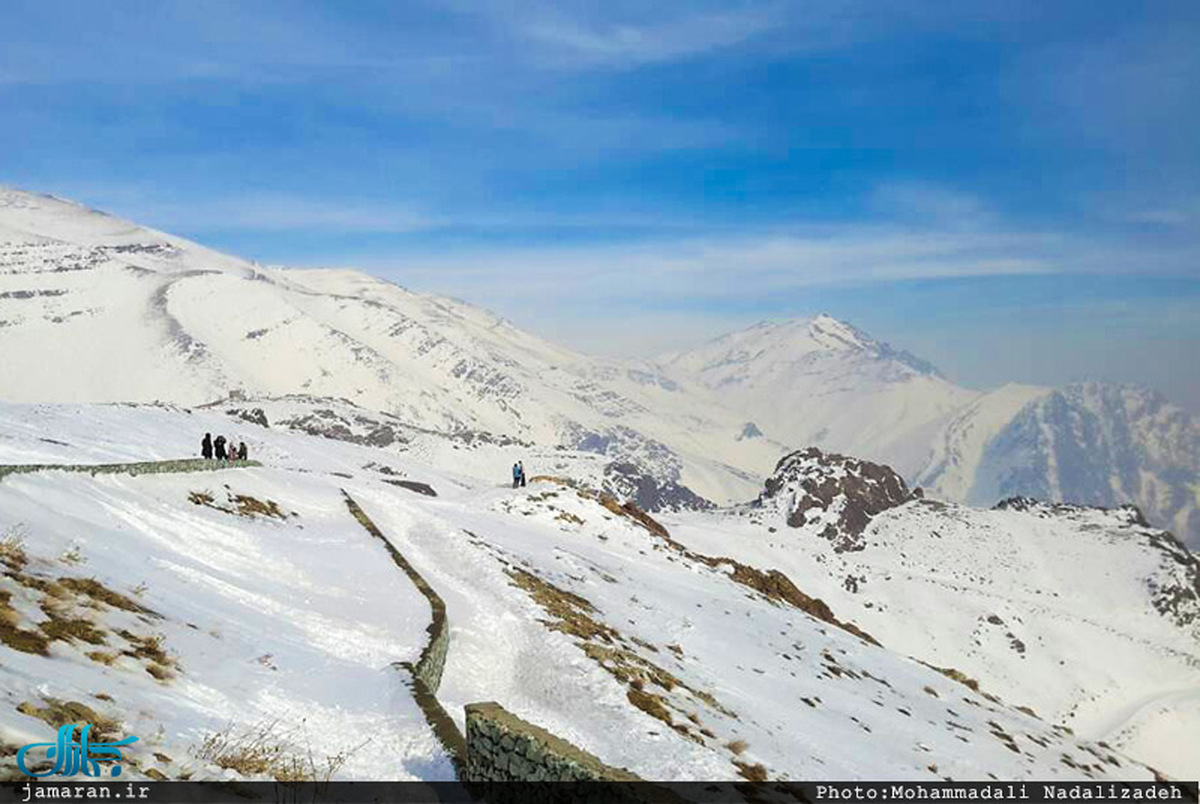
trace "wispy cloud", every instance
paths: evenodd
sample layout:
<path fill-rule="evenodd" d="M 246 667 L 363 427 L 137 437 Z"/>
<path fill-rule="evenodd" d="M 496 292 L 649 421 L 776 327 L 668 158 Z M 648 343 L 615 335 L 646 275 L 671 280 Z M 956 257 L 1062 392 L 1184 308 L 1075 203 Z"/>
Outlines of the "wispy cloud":
<path fill-rule="evenodd" d="M 363 255 L 362 261 L 404 284 L 482 298 L 526 297 L 561 302 L 640 301 L 648 307 L 760 299 L 809 287 L 841 283 L 1039 273 L 1071 269 L 1080 258 L 1060 234 L 910 230 L 887 226 L 854 226 L 813 233 L 776 233 L 681 239 L 630 244 L 513 250 L 492 248 L 467 254 L 383 257 Z"/>
<path fill-rule="evenodd" d="M 680 14 L 648 22 L 630 23 L 617 20 L 597 20 L 572 17 L 549 7 L 517 24 L 519 33 L 546 49 L 548 59 L 574 67 L 603 66 L 628 68 L 650 63 L 674 60 L 734 45 L 770 28 L 770 17 L 761 10 L 738 13 L 705 11 Z"/>

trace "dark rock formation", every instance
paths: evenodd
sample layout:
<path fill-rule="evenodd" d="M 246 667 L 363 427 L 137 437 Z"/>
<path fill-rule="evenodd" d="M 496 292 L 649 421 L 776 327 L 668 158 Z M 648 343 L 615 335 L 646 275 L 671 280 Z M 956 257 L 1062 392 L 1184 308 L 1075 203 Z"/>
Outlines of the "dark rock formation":
<path fill-rule="evenodd" d="M 384 479 L 384 482 L 420 494 L 431 497 L 438 497 L 437 493 L 434 488 L 427 484 L 422 482 L 396 479 Z"/>
<path fill-rule="evenodd" d="M 832 542 L 836 552 L 863 550 L 865 546 L 863 534 L 870 520 L 883 511 L 903 504 L 918 496 L 909 490 L 903 479 L 889 467 L 832 453 L 825 453 L 814 447 L 789 454 L 779 461 L 772 476 L 766 480 L 765 489 L 756 502 L 757 506 L 773 505 L 784 516 L 788 525 L 794 528 L 809 526 L 820 528 L 818 534 Z"/>
<path fill-rule="evenodd" d="M 703 510 L 715 507 L 713 503 L 673 480 L 659 480 L 630 463 L 613 463 L 605 467 L 605 489 L 624 499 L 630 500 L 643 510 L 655 512 L 689 510 Z"/>

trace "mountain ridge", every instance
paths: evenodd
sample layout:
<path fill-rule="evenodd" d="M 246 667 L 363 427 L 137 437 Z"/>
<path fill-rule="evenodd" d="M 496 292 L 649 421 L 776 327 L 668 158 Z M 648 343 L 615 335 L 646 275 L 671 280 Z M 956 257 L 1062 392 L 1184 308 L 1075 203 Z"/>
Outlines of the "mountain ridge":
<path fill-rule="evenodd" d="M 658 358 L 622 360 L 589 357 L 532 336 L 500 316 L 469 304 L 411 290 L 355 270 L 266 267 L 54 197 L 0 189 L 0 347 L 9 358 L 0 367 L 0 387 L 8 401 L 169 401 L 198 405 L 238 392 L 267 398 L 295 394 L 344 398 L 423 427 L 448 431 L 483 431 L 604 455 L 611 463 L 632 465 L 660 486 L 676 485 L 720 505 L 750 499 L 781 454 L 809 445 L 892 465 L 907 481 L 948 499 L 989 505 L 1015 493 L 1101 504 L 1137 503 L 1156 524 L 1173 528 L 1191 544 L 1200 544 L 1200 432 L 1195 419 L 1156 396 L 1094 384 L 1053 389 L 1010 385 L 986 393 L 958 387 L 927 362 L 828 315 L 758 324 Z"/>

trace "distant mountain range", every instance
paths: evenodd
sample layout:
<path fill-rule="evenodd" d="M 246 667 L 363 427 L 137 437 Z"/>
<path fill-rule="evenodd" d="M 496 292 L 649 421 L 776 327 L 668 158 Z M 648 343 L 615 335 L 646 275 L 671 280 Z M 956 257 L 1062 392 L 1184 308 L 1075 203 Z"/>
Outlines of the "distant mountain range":
<path fill-rule="evenodd" d="M 591 358 L 546 342 L 479 308 L 441 297 L 416 293 L 359 272 L 267 268 L 49 196 L 0 189 L 0 399 L 13 402 L 169 402 L 195 406 L 236 395 L 251 399 L 293 395 L 340 400 L 389 415 L 413 427 L 453 434 L 485 434 L 598 455 L 627 489 L 652 484 L 653 507 L 675 508 L 750 500 L 782 454 L 809 445 L 887 463 L 932 497 L 987 506 L 1014 495 L 1111 507 L 1133 502 L 1156 524 L 1200 545 L 1200 428 L 1194 418 L 1152 391 L 1126 386 L 1087 382 L 1059 389 L 1007 386 L 986 394 L 954 386 L 926 361 L 882 343 L 831 316 L 757 325 L 676 354 L 629 361 Z"/>

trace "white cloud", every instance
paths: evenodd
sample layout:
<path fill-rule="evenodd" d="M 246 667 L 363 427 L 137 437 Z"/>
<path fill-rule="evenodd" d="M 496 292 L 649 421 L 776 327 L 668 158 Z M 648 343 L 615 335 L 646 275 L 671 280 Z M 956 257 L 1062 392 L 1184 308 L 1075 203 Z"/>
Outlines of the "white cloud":
<path fill-rule="evenodd" d="M 522 35 L 549 49 L 553 57 L 575 66 L 599 66 L 630 67 L 648 63 L 673 60 L 737 44 L 770 27 L 769 18 L 760 12 L 726 13 L 700 12 L 637 24 L 614 21 L 595 21 L 568 17 L 560 13 L 543 14 L 520 24 L 519 30 Z"/>
<path fill-rule="evenodd" d="M 562 302 L 641 299 L 648 305 L 704 300 L 729 302 L 767 298 L 772 294 L 837 283 L 1051 272 L 1060 269 L 1054 255 L 1065 249 L 1061 236 L 1030 233 L 936 231 L 864 226 L 847 226 L 821 232 L 744 234 L 615 245 L 584 245 L 576 247 L 481 251 L 465 254 L 365 258 L 360 261 L 404 284 L 476 298 L 517 299 L 531 297 Z"/>

